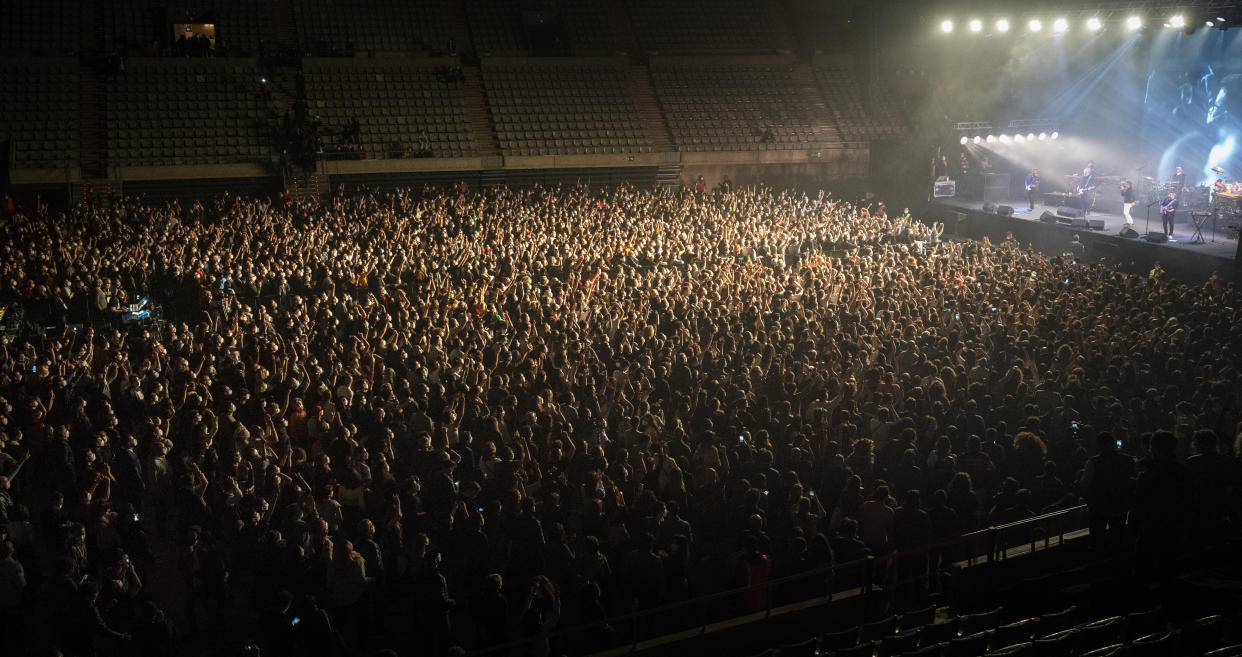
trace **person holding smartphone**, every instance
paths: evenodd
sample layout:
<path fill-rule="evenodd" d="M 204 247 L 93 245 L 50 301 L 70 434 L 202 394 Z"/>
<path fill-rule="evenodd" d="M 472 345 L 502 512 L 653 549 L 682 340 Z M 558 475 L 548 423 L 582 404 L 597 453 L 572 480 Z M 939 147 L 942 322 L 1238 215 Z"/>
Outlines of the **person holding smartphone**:
<path fill-rule="evenodd" d="M 1110 432 L 1101 432 L 1096 437 L 1096 454 L 1089 458 L 1085 466 L 1082 482 L 1086 495 L 1092 552 L 1095 559 L 1105 559 L 1119 554 L 1122 548 L 1125 534 L 1125 517 L 1130 505 L 1135 473 L 1134 460 L 1119 450 L 1119 442 Z"/>

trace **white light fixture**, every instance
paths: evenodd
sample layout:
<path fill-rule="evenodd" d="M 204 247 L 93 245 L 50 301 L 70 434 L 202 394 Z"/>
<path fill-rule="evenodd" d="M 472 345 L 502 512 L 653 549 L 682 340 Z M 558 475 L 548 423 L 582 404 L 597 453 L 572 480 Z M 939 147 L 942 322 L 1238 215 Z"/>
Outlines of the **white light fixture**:
<path fill-rule="evenodd" d="M 1181 28 L 1185 27 L 1185 17 L 1179 14 L 1171 17 L 1169 21 L 1168 26 L 1174 28 Z"/>
<path fill-rule="evenodd" d="M 974 135 L 972 142 L 977 145 L 981 143 L 982 141 L 982 137 L 977 135 L 975 137 Z"/>
<path fill-rule="evenodd" d="M 1087 20 L 1086 25 L 1088 30 L 1094 32 L 1099 31 L 1102 26 L 1100 19 L 1096 17 L 1092 17 Z"/>
<path fill-rule="evenodd" d="M 972 19 L 969 24 L 969 28 L 971 32 L 976 33 L 981 32 L 983 28 L 983 22 L 979 19 Z"/>
<path fill-rule="evenodd" d="M 1055 132 L 1051 133 L 1050 137 L 1053 141 L 1059 138 L 1059 132 Z"/>
<path fill-rule="evenodd" d="M 953 31 L 954 27 L 953 21 L 947 19 L 942 21 L 941 26 L 941 31 L 944 33 L 950 33 Z"/>
<path fill-rule="evenodd" d="M 1016 143 L 1025 143 L 1025 140 L 1026 141 L 1024 136 L 1020 134 L 1016 135 L 1013 138 Z"/>
<path fill-rule="evenodd" d="M 1028 133 L 1026 136 L 1026 140 L 1032 142 L 1036 140 L 1036 135 L 1032 133 Z"/>
<path fill-rule="evenodd" d="M 962 136 L 960 139 L 960 144 L 965 145 L 967 144 L 969 140 L 967 136 Z"/>
<path fill-rule="evenodd" d="M 1054 21 L 1053 26 L 1053 32 L 1058 34 L 1066 32 L 1068 29 L 1068 21 L 1064 18 L 1059 18 Z"/>
<path fill-rule="evenodd" d="M 1001 134 L 999 137 L 999 141 L 1002 143 L 1009 143 L 1011 142 L 1011 138 L 1009 135 L 1005 134 Z"/>
<path fill-rule="evenodd" d="M 1031 19 L 1028 24 L 1028 29 L 1032 32 L 1038 32 L 1042 31 L 1043 27 L 1042 22 L 1038 19 Z"/>
<path fill-rule="evenodd" d="M 996 143 L 997 139 L 995 135 L 993 135 L 989 134 L 986 138 L 986 142 L 990 144 L 995 143 Z"/>
<path fill-rule="evenodd" d="M 1047 133 L 1042 132 L 1038 134 L 1038 139 L 1041 141 L 1046 141 L 1048 137 Z"/>
<path fill-rule="evenodd" d="M 1140 29 L 1142 26 L 1142 21 L 1141 17 L 1137 16 L 1130 16 L 1126 21 L 1126 26 L 1128 30 L 1132 31 Z"/>
<path fill-rule="evenodd" d="M 1206 28 L 1207 27 L 1214 27 L 1215 23 L 1211 20 L 1207 20 L 1205 23 Z"/>
<path fill-rule="evenodd" d="M 996 27 L 997 31 L 1001 33 L 1005 33 L 1009 31 L 1010 27 L 1009 21 L 1006 19 L 999 19 L 996 23 Z"/>

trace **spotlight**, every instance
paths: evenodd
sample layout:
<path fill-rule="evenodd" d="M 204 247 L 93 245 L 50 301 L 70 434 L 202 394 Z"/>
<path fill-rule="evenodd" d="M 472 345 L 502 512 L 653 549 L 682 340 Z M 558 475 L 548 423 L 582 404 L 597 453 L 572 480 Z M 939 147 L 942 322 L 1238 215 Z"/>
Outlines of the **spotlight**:
<path fill-rule="evenodd" d="M 1137 16 L 1132 16 L 1126 19 L 1126 26 L 1128 30 L 1132 31 L 1140 29 L 1142 26 L 1142 21 L 1141 17 Z"/>
<path fill-rule="evenodd" d="M 1030 142 L 1032 142 L 1036 140 L 1036 135 L 1032 133 L 1028 133 L 1026 136 L 1026 140 Z"/>
<path fill-rule="evenodd" d="M 1038 134 L 1038 139 L 1041 141 L 1046 141 L 1048 137 L 1047 133 L 1042 132 Z"/>
<path fill-rule="evenodd" d="M 1043 27 L 1042 23 L 1039 19 L 1033 19 L 1028 22 L 1028 27 L 1031 32 L 1041 32 Z"/>
<path fill-rule="evenodd" d="M 996 23 L 996 27 L 997 31 L 1001 33 L 1005 33 L 1009 31 L 1010 25 L 1008 19 L 999 19 Z"/>
<path fill-rule="evenodd" d="M 1170 18 L 1167 26 L 1174 28 L 1183 28 L 1186 24 L 1184 16 L 1180 15 L 1175 15 Z"/>
<path fill-rule="evenodd" d="M 1059 18 L 1054 21 L 1053 26 L 1053 31 L 1058 34 L 1066 32 L 1068 29 L 1068 21 L 1064 18 Z"/>
<path fill-rule="evenodd" d="M 967 144 L 969 140 L 967 136 L 962 136 L 960 139 L 960 144 L 965 145 Z"/>
<path fill-rule="evenodd" d="M 969 28 L 971 32 L 976 33 L 981 32 L 983 28 L 983 22 L 979 19 L 972 19 L 969 24 Z"/>
<path fill-rule="evenodd" d="M 1215 23 L 1211 20 L 1207 20 L 1205 23 L 1206 28 L 1207 27 L 1214 27 Z"/>
<path fill-rule="evenodd" d="M 1026 141 L 1024 136 L 1020 134 L 1013 136 L 1014 141 L 1017 143 L 1025 143 L 1025 140 Z"/>
<path fill-rule="evenodd" d="M 1050 138 L 1053 140 L 1057 140 L 1059 137 L 1059 132 L 1055 132 L 1051 133 Z"/>
<path fill-rule="evenodd" d="M 986 142 L 990 144 L 995 143 L 996 143 L 997 139 L 995 135 L 988 134 L 986 138 Z"/>
<path fill-rule="evenodd" d="M 974 135 L 972 142 L 977 145 L 981 143 L 983 141 L 982 140 L 981 136 L 976 135 L 975 137 Z"/>
<path fill-rule="evenodd" d="M 953 21 L 949 20 L 943 20 L 941 24 L 941 31 L 944 33 L 950 33 L 953 31 L 954 27 Z"/>
<path fill-rule="evenodd" d="M 1096 17 L 1088 18 L 1086 25 L 1088 30 L 1094 32 L 1101 30 L 1101 23 L 1100 19 Z"/>
<path fill-rule="evenodd" d="M 1011 137 L 1009 135 L 1005 134 L 1001 134 L 999 137 L 999 141 L 1002 143 L 1008 143 L 1011 141 Z"/>

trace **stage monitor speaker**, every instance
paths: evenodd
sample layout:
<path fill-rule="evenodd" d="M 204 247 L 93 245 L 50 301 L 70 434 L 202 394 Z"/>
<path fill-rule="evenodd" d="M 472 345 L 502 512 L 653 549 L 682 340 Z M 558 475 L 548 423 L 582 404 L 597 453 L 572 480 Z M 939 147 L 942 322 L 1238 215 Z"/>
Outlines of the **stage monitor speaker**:
<path fill-rule="evenodd" d="M 1139 233 L 1129 226 L 1123 226 L 1119 234 L 1122 238 L 1137 238 L 1139 235 Z"/>
<path fill-rule="evenodd" d="M 1056 213 L 1061 216 L 1071 218 L 1083 216 L 1083 212 L 1079 209 L 1066 206 L 1058 206 Z"/>
<path fill-rule="evenodd" d="M 1014 213 L 1014 207 L 1007 205 L 997 205 L 997 214 L 1004 216 L 1012 216 Z"/>
<path fill-rule="evenodd" d="M 997 209 L 997 205 L 991 201 L 987 201 L 982 205 L 982 210 L 987 213 L 995 213 Z"/>
<path fill-rule="evenodd" d="M 1041 215 L 1039 219 L 1040 222 L 1049 224 L 1056 223 L 1057 219 L 1056 215 L 1049 211 L 1045 210 Z"/>
<path fill-rule="evenodd" d="M 1103 219 L 1098 219 L 1092 218 L 1088 220 L 1088 227 L 1092 230 L 1102 231 L 1106 229 L 1105 223 Z"/>
<path fill-rule="evenodd" d="M 1144 238 L 1146 241 L 1154 243 L 1167 243 L 1168 237 L 1164 232 L 1149 231 Z"/>

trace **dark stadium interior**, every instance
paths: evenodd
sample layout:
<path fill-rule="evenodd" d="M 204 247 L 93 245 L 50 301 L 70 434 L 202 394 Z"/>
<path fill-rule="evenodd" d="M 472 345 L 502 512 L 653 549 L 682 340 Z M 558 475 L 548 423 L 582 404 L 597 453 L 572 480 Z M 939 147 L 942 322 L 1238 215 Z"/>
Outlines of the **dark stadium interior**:
<path fill-rule="evenodd" d="M 1242 657 L 1242 249 L 1242 9 L 1235 0 L 227 0 L 12 0 L 0 4 L 0 656 L 12 657 L 684 657 Z"/>

